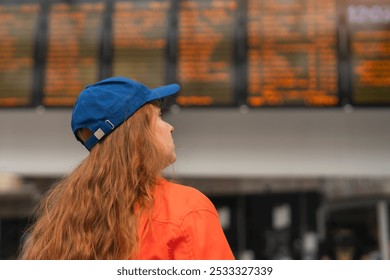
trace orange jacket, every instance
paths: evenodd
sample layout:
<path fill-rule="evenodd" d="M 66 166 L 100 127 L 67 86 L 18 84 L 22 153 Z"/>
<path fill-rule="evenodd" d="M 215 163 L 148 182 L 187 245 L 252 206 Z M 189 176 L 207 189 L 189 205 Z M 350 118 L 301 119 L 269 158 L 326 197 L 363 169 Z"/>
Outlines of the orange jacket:
<path fill-rule="evenodd" d="M 162 179 L 157 186 L 154 196 L 155 203 L 150 222 L 146 214 L 140 218 L 139 225 L 139 252 L 138 259 L 182 259 L 205 260 L 215 259 L 219 260 L 234 259 L 233 255 L 222 229 L 220 225 L 218 214 L 214 206 L 208 198 L 196 189 L 172 183 Z"/>

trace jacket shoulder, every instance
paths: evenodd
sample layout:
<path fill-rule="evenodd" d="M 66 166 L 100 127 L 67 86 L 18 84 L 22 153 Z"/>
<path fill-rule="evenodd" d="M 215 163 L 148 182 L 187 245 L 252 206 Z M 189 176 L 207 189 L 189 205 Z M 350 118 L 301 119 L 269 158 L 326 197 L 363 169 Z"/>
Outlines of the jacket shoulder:
<path fill-rule="evenodd" d="M 162 197 L 156 198 L 163 203 L 158 208 L 164 211 L 160 214 L 166 214 L 173 218 L 183 219 L 187 215 L 193 212 L 205 210 L 217 214 L 216 210 L 213 204 L 208 197 L 198 190 L 192 187 L 170 182 L 166 181 L 162 184 Z"/>

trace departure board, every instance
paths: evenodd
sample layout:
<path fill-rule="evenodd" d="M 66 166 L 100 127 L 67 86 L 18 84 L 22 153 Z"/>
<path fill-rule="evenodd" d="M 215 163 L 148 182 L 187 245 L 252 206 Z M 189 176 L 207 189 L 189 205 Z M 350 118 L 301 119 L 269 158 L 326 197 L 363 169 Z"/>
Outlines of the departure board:
<path fill-rule="evenodd" d="M 248 31 L 248 104 L 255 107 L 262 106 L 328 106 L 337 105 L 339 101 L 338 94 L 337 35 L 337 17 L 336 0 L 283 0 L 248 0 L 248 14 L 247 19 Z"/>
<path fill-rule="evenodd" d="M 84 87 L 108 76 L 121 76 L 134 79 L 152 88 L 177 81 L 182 88 L 176 97 L 176 103 L 182 107 L 232 107 L 244 104 L 253 107 L 333 107 L 348 104 L 355 106 L 390 106 L 390 0 L 161 0 L 0 0 L 0 107 L 30 107 L 40 105 L 51 107 L 72 107 L 77 97 Z"/>
<path fill-rule="evenodd" d="M 115 1 L 113 20 L 113 61 L 112 70 L 114 76 L 122 76 L 136 80 L 152 88 L 166 84 L 165 77 L 165 63 L 167 42 L 168 22 L 168 11 L 171 1 L 169 0 L 138 0 L 134 1 Z"/>
<path fill-rule="evenodd" d="M 4 107 L 23 106 L 30 105 L 33 88 L 34 68 L 34 49 L 35 47 L 40 5 L 38 1 L 21 1 L 9 0 L 0 2 L 0 106 Z"/>
<path fill-rule="evenodd" d="M 358 105 L 390 105 L 390 0 L 375 1 L 365 0 L 366 1 L 349 0 L 347 7 L 347 19 L 349 34 L 349 49 L 351 73 L 351 91 L 353 104 Z"/>
<path fill-rule="evenodd" d="M 178 34 L 178 54 L 177 75 L 178 81 L 182 87 L 181 93 L 176 100 L 179 105 L 186 106 L 234 105 L 234 97 L 233 56 L 235 13 L 237 9 L 237 1 L 233 0 L 184 0 L 179 1 Z"/>
<path fill-rule="evenodd" d="M 104 4 L 103 0 L 81 1 L 64 1 L 51 1 L 48 17 L 48 41 L 44 85 L 43 104 L 47 106 L 72 106 L 81 90 L 87 85 L 98 81 L 99 66 L 99 54 L 100 50 L 99 46 L 100 42 Z"/>

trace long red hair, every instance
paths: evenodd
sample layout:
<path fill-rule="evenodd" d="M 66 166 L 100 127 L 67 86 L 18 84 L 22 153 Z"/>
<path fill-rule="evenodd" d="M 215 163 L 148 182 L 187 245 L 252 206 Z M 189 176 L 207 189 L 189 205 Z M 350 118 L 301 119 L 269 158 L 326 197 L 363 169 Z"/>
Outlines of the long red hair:
<path fill-rule="evenodd" d="M 91 151 L 88 157 L 68 176 L 51 188 L 41 202 L 36 214 L 36 221 L 27 232 L 25 241 L 21 249 L 20 259 L 127 259 L 136 258 L 138 245 L 138 229 L 137 225 L 139 214 L 151 208 L 153 201 L 152 192 L 161 175 L 161 171 L 164 167 L 162 151 L 158 148 L 153 128 L 155 117 L 154 109 L 152 104 L 146 104 L 95 147 Z"/>

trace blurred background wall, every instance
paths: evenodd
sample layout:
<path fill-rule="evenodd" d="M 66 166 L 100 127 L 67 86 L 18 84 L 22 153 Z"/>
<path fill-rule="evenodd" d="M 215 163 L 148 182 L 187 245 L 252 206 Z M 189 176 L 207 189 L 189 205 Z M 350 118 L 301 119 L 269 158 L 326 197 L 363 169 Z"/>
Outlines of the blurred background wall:
<path fill-rule="evenodd" d="M 164 118 L 176 128 L 174 133 L 178 159 L 173 168 L 178 177 L 267 177 L 271 176 L 282 177 L 385 177 L 390 174 L 390 131 L 388 127 L 390 113 L 388 109 L 291 109 L 248 110 L 243 113 L 238 109 L 190 109 L 186 108 L 175 113 L 169 112 Z M 75 140 L 70 127 L 71 109 L 52 110 L 16 109 L 0 111 L 2 136 L 0 140 L 0 165 L 3 171 L 13 172 L 26 176 L 62 176 L 68 173 L 87 155 L 87 151 Z M 167 169 L 169 174 L 173 169 Z"/>

